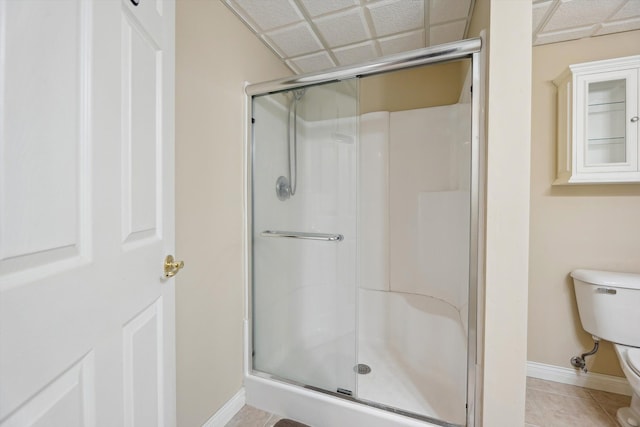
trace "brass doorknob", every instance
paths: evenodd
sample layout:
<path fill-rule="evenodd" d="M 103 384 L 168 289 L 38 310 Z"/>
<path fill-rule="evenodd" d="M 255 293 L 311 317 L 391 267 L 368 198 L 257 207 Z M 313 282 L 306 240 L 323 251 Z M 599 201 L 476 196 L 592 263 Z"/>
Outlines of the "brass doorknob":
<path fill-rule="evenodd" d="M 184 261 L 175 261 L 173 255 L 167 255 L 164 262 L 164 277 L 169 278 L 174 277 L 184 266 Z"/>

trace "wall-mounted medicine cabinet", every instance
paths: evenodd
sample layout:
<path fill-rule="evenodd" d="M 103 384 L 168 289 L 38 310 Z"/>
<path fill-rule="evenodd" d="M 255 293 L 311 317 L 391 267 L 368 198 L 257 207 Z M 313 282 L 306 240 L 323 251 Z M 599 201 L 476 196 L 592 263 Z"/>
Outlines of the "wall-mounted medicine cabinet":
<path fill-rule="evenodd" d="M 558 87 L 558 129 L 557 178 L 553 185 L 572 184 L 624 183 L 640 182 L 639 140 L 640 55 L 572 65 L 553 82 Z"/>

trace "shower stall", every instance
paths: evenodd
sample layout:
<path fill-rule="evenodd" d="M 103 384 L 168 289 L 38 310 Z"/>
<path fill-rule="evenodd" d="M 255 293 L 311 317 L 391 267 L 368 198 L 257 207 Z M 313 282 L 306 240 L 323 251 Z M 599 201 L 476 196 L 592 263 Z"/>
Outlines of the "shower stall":
<path fill-rule="evenodd" d="M 247 403 L 320 427 L 344 426 L 473 426 L 475 420 L 477 345 L 477 301 L 481 232 L 478 225 L 482 207 L 482 153 L 479 135 L 480 39 L 472 39 L 397 55 L 363 65 L 247 86 L 249 121 L 247 148 L 247 274 L 246 370 L 245 385 Z"/>

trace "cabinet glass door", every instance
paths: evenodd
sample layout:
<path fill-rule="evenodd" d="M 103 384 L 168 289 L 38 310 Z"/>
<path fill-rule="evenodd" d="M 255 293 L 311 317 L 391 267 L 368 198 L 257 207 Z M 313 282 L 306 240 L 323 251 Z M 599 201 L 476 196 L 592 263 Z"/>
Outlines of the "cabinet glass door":
<path fill-rule="evenodd" d="M 587 126 L 587 133 L 585 159 L 586 165 L 597 165 L 613 163 L 623 163 L 627 162 L 626 143 L 626 119 L 626 79 L 621 79 L 588 83 Z"/>
<path fill-rule="evenodd" d="M 611 72 L 595 73 L 579 77 L 577 92 L 578 99 L 576 105 L 580 112 L 577 125 L 578 135 L 577 155 L 578 161 L 578 172 L 584 173 L 595 172 L 625 172 L 636 171 L 638 167 L 637 131 L 629 119 L 637 107 L 638 76 L 635 69 Z"/>

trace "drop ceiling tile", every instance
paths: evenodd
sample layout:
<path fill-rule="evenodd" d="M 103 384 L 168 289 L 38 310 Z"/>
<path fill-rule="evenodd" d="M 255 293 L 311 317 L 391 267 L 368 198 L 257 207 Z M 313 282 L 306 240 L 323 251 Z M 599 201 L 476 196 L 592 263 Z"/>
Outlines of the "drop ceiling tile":
<path fill-rule="evenodd" d="M 543 33 L 537 35 L 534 45 L 538 45 L 583 38 L 590 36 L 594 32 L 595 26 L 591 24 L 591 26 L 576 28 L 562 31 Z"/>
<path fill-rule="evenodd" d="M 330 47 L 344 46 L 365 40 L 370 37 L 366 21 L 361 8 L 357 8 L 344 12 L 336 14 L 332 14 L 314 21 L 316 26 Z"/>
<path fill-rule="evenodd" d="M 283 53 L 283 57 L 291 57 L 309 53 L 323 49 L 322 45 L 311 28 L 308 23 L 304 22 L 292 26 L 277 30 L 273 32 L 264 35 L 271 45 L 275 45 L 277 50 Z"/>
<path fill-rule="evenodd" d="M 464 37 L 464 33 L 466 26 L 466 20 L 457 21 L 445 24 L 430 26 L 430 45 L 434 45 L 460 40 Z"/>
<path fill-rule="evenodd" d="M 603 23 L 601 28 L 594 35 L 602 35 L 614 33 L 627 31 L 636 30 L 640 29 L 640 17 L 636 17 L 636 18 L 625 20 L 607 23 Z M 640 45 L 640 40 L 638 40 L 638 45 Z"/>
<path fill-rule="evenodd" d="M 302 73 L 300 69 L 290 60 L 285 60 L 286 65 L 296 74 L 300 74 Z"/>
<path fill-rule="evenodd" d="M 612 18 L 612 20 L 617 20 L 638 17 L 640 17 L 640 0 L 629 0 Z"/>
<path fill-rule="evenodd" d="M 314 17 L 328 13 L 334 12 L 351 7 L 355 6 L 360 4 L 358 0 L 324 0 L 320 1 L 316 0 L 300 0 L 304 7 L 307 11 L 311 17 Z"/>
<path fill-rule="evenodd" d="M 396 35 L 378 40 L 383 55 L 389 55 L 402 52 L 409 51 L 425 47 L 424 39 L 425 35 L 424 30 L 420 30 L 412 32 Z"/>
<path fill-rule="evenodd" d="M 625 0 L 563 0 L 558 8 L 543 29 L 545 33 L 567 28 L 582 27 L 600 22 L 613 14 Z"/>
<path fill-rule="evenodd" d="M 542 22 L 548 12 L 550 7 L 554 3 L 551 1 L 537 3 L 533 5 L 532 16 L 532 30 L 535 32 L 538 28 Z"/>
<path fill-rule="evenodd" d="M 337 66 L 326 51 L 322 51 L 317 53 L 296 58 L 291 58 L 289 61 L 303 73 L 307 73 L 312 72 L 323 70 Z"/>
<path fill-rule="evenodd" d="M 469 12 L 471 0 L 431 0 L 429 11 L 429 20 L 431 24 L 435 24 L 455 20 L 466 19 Z"/>
<path fill-rule="evenodd" d="M 272 49 L 280 58 L 284 59 L 287 55 L 284 54 L 284 53 L 277 44 L 264 35 L 260 35 L 262 36 L 258 36 L 263 42 L 264 43 Z"/>
<path fill-rule="evenodd" d="M 298 22 L 304 19 L 298 8 L 292 0 L 269 1 L 259 0 L 228 0 L 228 4 L 239 14 L 244 18 L 249 17 L 248 22 L 254 22 L 258 27 L 256 32 L 263 32 L 271 30 L 275 28 Z"/>
<path fill-rule="evenodd" d="M 375 44 L 371 41 L 367 41 L 367 42 L 335 49 L 332 51 L 339 62 L 339 65 L 345 66 L 364 62 L 375 58 L 378 56 L 375 48 Z"/>
<path fill-rule="evenodd" d="M 424 2 L 413 0 L 392 0 L 383 2 L 367 4 L 367 7 L 371 15 L 377 36 L 382 36 L 419 29 L 424 26 Z"/>

